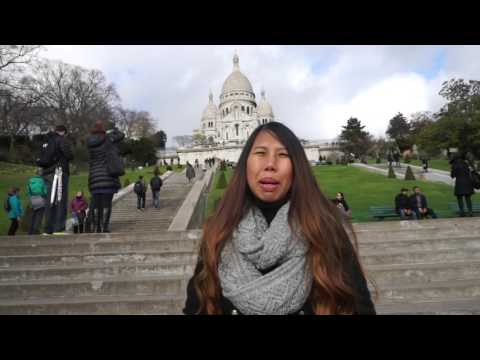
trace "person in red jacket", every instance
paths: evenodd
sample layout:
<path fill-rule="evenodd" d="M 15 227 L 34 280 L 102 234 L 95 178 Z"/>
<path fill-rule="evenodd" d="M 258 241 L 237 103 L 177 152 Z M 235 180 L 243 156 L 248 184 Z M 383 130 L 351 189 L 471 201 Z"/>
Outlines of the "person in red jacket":
<path fill-rule="evenodd" d="M 70 207 L 72 213 L 72 217 L 74 222 L 73 230 L 74 228 L 74 233 L 83 233 L 84 229 L 84 221 L 86 217 L 86 211 L 88 208 L 88 202 L 84 199 L 83 192 L 79 191 L 76 196 L 71 202 Z"/>

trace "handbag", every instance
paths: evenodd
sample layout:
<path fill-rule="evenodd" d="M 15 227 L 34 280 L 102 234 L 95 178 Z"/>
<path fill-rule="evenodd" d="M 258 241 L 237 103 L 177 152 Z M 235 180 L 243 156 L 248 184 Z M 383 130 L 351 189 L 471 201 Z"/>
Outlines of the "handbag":
<path fill-rule="evenodd" d="M 30 199 L 32 209 L 35 210 L 45 207 L 46 203 L 46 199 L 39 195 L 32 195 Z"/>
<path fill-rule="evenodd" d="M 472 184 L 475 189 L 480 189 L 480 175 L 476 170 L 472 170 L 470 173 L 471 181 L 472 179 Z"/>

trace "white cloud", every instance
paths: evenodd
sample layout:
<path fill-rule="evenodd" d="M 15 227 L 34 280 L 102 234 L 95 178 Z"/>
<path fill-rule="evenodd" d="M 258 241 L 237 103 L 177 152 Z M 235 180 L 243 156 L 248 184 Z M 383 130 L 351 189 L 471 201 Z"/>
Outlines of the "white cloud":
<path fill-rule="evenodd" d="M 217 104 L 223 82 L 232 70 L 232 57 L 235 50 L 239 53 L 241 70 L 250 80 L 258 99 L 263 86 L 277 118 L 293 129 L 300 137 L 312 139 L 332 138 L 339 134 L 342 126 L 350 116 L 357 117 L 367 126 L 367 130 L 376 135 L 384 135 L 389 119 L 399 111 L 407 116 L 416 111 L 431 110 L 436 111 L 443 102 L 438 93 L 442 82 L 454 76 L 477 80 L 480 73 L 480 63 L 474 60 L 480 56 L 480 46 L 267 46 L 198 46 L 48 46 L 44 56 L 89 68 L 95 68 L 103 71 L 109 80 L 114 82 L 125 106 L 150 112 L 158 122 L 158 127 L 166 131 L 169 139 L 177 135 L 190 133 L 199 126 L 201 114 L 208 101 L 208 92 L 211 87 Z M 440 50 L 444 50 L 445 60 L 437 74 L 429 79 L 421 74 L 432 66 Z"/>

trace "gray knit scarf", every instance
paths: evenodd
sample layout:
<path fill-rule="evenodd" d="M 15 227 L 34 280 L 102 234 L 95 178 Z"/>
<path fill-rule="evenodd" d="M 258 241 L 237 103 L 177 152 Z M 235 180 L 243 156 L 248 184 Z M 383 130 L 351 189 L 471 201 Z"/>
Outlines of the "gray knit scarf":
<path fill-rule="evenodd" d="M 309 248 L 306 242 L 291 231 L 288 222 L 288 212 L 290 203 L 286 202 L 278 211 L 269 228 L 261 211 L 257 207 L 252 207 L 234 232 L 231 240 L 226 243 L 222 251 L 218 270 L 223 294 L 243 315 L 260 314 L 283 315 L 294 313 L 300 310 L 309 296 L 313 279 L 305 255 Z M 264 275 L 258 270 L 265 270 L 276 266 L 273 270 Z"/>

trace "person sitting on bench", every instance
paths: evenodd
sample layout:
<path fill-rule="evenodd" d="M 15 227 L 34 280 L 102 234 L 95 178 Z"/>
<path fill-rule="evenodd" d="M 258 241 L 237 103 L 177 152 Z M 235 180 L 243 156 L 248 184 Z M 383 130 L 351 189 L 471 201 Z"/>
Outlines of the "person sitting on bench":
<path fill-rule="evenodd" d="M 428 208 L 426 196 L 421 193 L 421 189 L 417 186 L 414 186 L 413 189 L 414 193 L 410 197 L 410 206 L 418 219 L 427 218 L 425 217 L 430 216 L 434 219 L 438 218 L 432 208 Z"/>
<path fill-rule="evenodd" d="M 408 217 L 413 217 L 411 218 L 416 219 L 416 214 L 412 209 L 410 204 L 409 189 L 403 188 L 402 188 L 399 193 L 395 198 L 395 209 L 396 213 L 400 215 L 401 219 L 404 220 Z"/>

